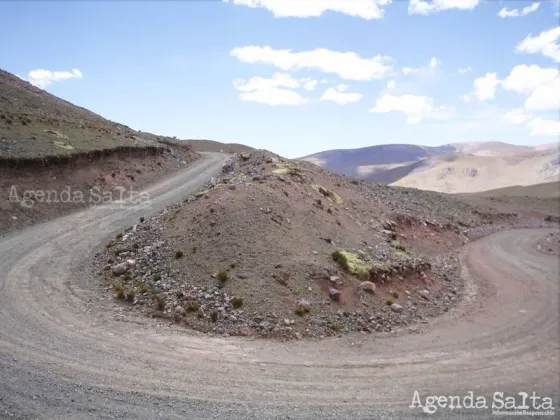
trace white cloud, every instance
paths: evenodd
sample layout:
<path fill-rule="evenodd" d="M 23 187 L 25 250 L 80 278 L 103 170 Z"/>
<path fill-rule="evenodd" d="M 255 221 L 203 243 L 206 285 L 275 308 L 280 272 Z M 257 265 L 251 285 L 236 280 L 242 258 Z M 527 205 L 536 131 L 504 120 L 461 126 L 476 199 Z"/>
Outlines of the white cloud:
<path fill-rule="evenodd" d="M 556 137 L 560 136 L 560 122 L 553 120 L 545 120 L 539 117 L 537 117 L 530 121 L 527 125 L 531 130 L 530 135 L 533 136 L 552 136 Z"/>
<path fill-rule="evenodd" d="M 560 70 L 553 68 L 542 68 L 536 65 L 517 65 L 511 71 L 501 84 L 504 89 L 528 96 L 525 102 L 525 108 L 531 110 L 547 110 L 560 108 Z"/>
<path fill-rule="evenodd" d="M 240 100 L 249 101 L 272 105 L 302 105 L 308 102 L 308 100 L 298 93 L 290 90 L 278 88 L 267 88 L 250 92 L 244 92 L 239 94 Z"/>
<path fill-rule="evenodd" d="M 430 1 L 426 0 L 410 0 L 408 8 L 408 14 L 416 14 L 427 15 L 450 9 L 467 10 L 473 10 L 482 0 L 434 0 Z"/>
<path fill-rule="evenodd" d="M 270 105 L 303 105 L 309 100 L 293 90 L 288 90 L 300 87 L 301 83 L 288 74 L 276 73 L 269 79 L 258 77 L 253 77 L 247 81 L 243 79 L 234 79 L 233 86 L 240 92 L 239 96 L 242 100 L 262 103 Z"/>
<path fill-rule="evenodd" d="M 391 60 L 389 57 L 377 56 L 370 58 L 362 58 L 354 52 L 338 52 L 325 49 L 318 49 L 301 52 L 294 52 L 289 49 L 276 50 L 268 46 L 263 47 L 255 46 L 247 46 L 233 49 L 230 54 L 245 63 L 267 63 L 286 71 L 295 71 L 306 68 L 315 68 L 327 73 L 334 73 L 347 80 L 367 80 L 380 79 L 386 77 L 392 68 L 386 63 Z"/>
<path fill-rule="evenodd" d="M 80 70 L 76 69 L 72 69 L 71 71 L 53 71 L 45 69 L 37 69 L 29 72 L 27 80 L 33 85 L 40 88 L 44 88 L 50 85 L 54 82 L 66 80 L 74 78 L 82 78 L 83 76 Z M 17 76 L 25 80 L 27 79 Z"/>
<path fill-rule="evenodd" d="M 526 122 L 529 118 L 530 117 L 526 114 L 524 109 L 520 108 L 507 112 L 504 116 L 504 120 L 511 124 L 522 124 Z"/>
<path fill-rule="evenodd" d="M 498 16 L 502 18 L 514 17 L 518 17 L 525 16 L 536 11 L 539 8 L 540 4 L 539 2 L 535 2 L 528 6 L 521 9 L 511 9 L 506 7 L 501 9 L 498 13 Z"/>
<path fill-rule="evenodd" d="M 387 88 L 390 89 L 394 89 L 396 86 L 396 81 L 392 80 L 387 83 Z"/>
<path fill-rule="evenodd" d="M 516 51 L 519 53 L 527 53 L 531 54 L 540 53 L 556 62 L 560 62 L 560 46 L 558 42 L 560 39 L 560 26 L 542 32 L 537 36 L 533 37 L 532 35 L 527 36 L 523 41 L 516 46 Z"/>
<path fill-rule="evenodd" d="M 425 96 L 419 96 L 408 94 L 397 96 L 386 94 L 377 99 L 376 104 L 370 111 L 376 113 L 403 112 L 406 115 L 408 124 L 416 124 L 426 118 L 445 118 L 453 111 L 445 107 L 433 107 L 433 99 Z"/>
<path fill-rule="evenodd" d="M 556 78 L 560 76 L 560 71 L 554 68 L 542 68 L 536 65 L 517 65 L 511 70 L 510 74 L 506 77 L 502 83 L 503 89 L 514 91 L 518 93 L 526 94 L 530 93 L 540 86 L 552 83 Z"/>
<path fill-rule="evenodd" d="M 536 65 L 523 65 L 516 65 L 507 77 L 500 81 L 497 77 L 496 73 L 488 73 L 484 76 L 474 80 L 474 91 L 461 97 L 461 101 L 468 102 L 475 97 L 479 100 L 483 101 L 494 98 L 499 85 L 504 90 L 512 91 L 527 96 L 524 106 L 526 110 L 551 110 L 560 108 L 560 70 L 553 68 L 542 68 Z"/>
<path fill-rule="evenodd" d="M 433 70 L 442 62 L 437 58 L 436 57 L 432 57 L 429 62 L 427 66 L 428 67 L 404 67 L 402 70 L 403 74 L 408 75 L 412 74 L 416 74 L 427 71 L 428 69 Z"/>
<path fill-rule="evenodd" d="M 327 11 L 331 11 L 340 13 L 369 20 L 382 18 L 384 14 L 383 7 L 391 3 L 391 0 L 231 0 L 232 4 L 247 6 L 251 8 L 264 8 L 272 12 L 275 17 L 296 17 L 300 18 L 313 17 L 318 17 Z"/>
<path fill-rule="evenodd" d="M 497 78 L 497 73 L 493 72 L 488 72 L 483 76 L 476 78 L 473 83 L 473 90 L 467 94 L 460 97 L 460 100 L 465 103 L 470 102 L 475 98 L 479 101 L 483 102 L 495 98 L 496 92 L 498 87 L 502 82 Z"/>
<path fill-rule="evenodd" d="M 312 91 L 314 90 L 319 82 L 317 80 L 311 79 L 302 79 L 303 87 L 305 90 Z"/>
<path fill-rule="evenodd" d="M 459 68 L 458 71 L 459 73 L 463 74 L 468 73 L 472 71 L 472 67 L 468 66 L 468 67 Z"/>
<path fill-rule="evenodd" d="M 430 60 L 429 65 L 428 65 L 430 69 L 434 69 L 442 62 L 435 57 L 432 57 Z"/>
<path fill-rule="evenodd" d="M 418 73 L 422 71 L 422 68 L 416 68 L 408 67 L 404 67 L 402 70 L 405 75 L 414 74 Z"/>
<path fill-rule="evenodd" d="M 300 87 L 300 82 L 288 74 L 282 73 L 276 73 L 269 79 L 258 77 L 253 77 L 247 81 L 243 79 L 235 79 L 233 82 L 234 87 L 238 90 L 247 92 L 252 91 L 278 87 L 290 88 L 292 89 Z"/>
<path fill-rule="evenodd" d="M 500 82 L 497 78 L 497 73 L 486 73 L 485 75 L 476 79 L 473 83 L 474 91 L 471 95 L 473 95 L 480 101 L 485 101 L 489 99 L 494 99 L 496 90 Z"/>
<path fill-rule="evenodd" d="M 323 94 L 320 99 L 324 101 L 331 101 L 343 105 L 360 101 L 363 96 L 361 93 L 347 93 L 346 91 L 350 87 L 346 85 L 339 85 L 334 88 L 328 88 Z"/>
<path fill-rule="evenodd" d="M 525 108 L 531 110 L 549 110 L 560 109 L 560 78 L 556 78 L 552 83 L 540 86 L 535 89 L 525 101 Z"/>

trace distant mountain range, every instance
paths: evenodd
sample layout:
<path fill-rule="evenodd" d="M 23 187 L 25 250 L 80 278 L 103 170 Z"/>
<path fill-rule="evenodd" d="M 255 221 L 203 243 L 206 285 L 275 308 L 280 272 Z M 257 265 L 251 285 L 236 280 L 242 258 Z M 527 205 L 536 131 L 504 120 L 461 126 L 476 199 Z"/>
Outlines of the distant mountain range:
<path fill-rule="evenodd" d="M 517 185 L 531 185 L 546 182 L 558 181 L 560 177 L 560 161 L 557 143 L 532 147 L 515 145 L 499 142 L 473 142 L 471 143 L 456 143 L 435 147 L 401 144 L 380 145 L 356 149 L 345 149 L 324 151 L 301 158 L 331 171 L 355 178 L 379 183 L 452 193 L 467 192 L 475 192 Z"/>

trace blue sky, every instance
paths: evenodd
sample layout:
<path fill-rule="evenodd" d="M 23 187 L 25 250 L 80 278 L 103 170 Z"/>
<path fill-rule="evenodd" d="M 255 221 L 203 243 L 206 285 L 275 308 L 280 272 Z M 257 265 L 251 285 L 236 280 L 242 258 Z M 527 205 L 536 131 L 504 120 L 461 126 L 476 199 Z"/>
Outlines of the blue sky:
<path fill-rule="evenodd" d="M 227 3 L 219 1 L 149 2 L 0 2 L 0 67 L 76 104 L 140 130 L 184 138 L 203 138 L 243 143 L 294 158 L 332 148 L 352 148 L 388 143 L 433 145 L 469 141 L 503 141 L 518 144 L 538 144 L 558 140 L 560 125 L 558 110 L 560 96 L 558 2 L 454 0 L 423 1 L 353 0 L 234 0 Z"/>

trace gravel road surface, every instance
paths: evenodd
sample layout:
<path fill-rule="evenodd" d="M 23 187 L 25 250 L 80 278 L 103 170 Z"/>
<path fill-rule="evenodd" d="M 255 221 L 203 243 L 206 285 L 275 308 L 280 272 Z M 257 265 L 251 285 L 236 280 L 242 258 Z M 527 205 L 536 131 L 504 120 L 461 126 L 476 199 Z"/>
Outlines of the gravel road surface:
<path fill-rule="evenodd" d="M 274 342 L 236 337 L 215 338 L 169 325 L 162 320 L 142 318 L 120 312 L 101 285 L 86 269 L 91 254 L 119 229 L 186 196 L 219 171 L 227 155 L 209 153 L 181 173 L 149 189 L 152 206 L 150 210 L 92 208 L 0 238 L 0 419 L 394 419 L 426 418 L 421 408 L 408 408 L 417 390 L 424 404 L 426 395 L 465 396 L 468 391 L 487 398 L 489 409 L 438 409 L 433 418 L 490 418 L 493 392 L 515 397 L 521 391 L 552 397 L 557 408 L 560 363 L 558 285 L 559 269 L 557 257 L 536 251 L 536 242 L 552 230 L 521 230 L 500 232 L 467 245 L 461 254 L 467 294 L 457 308 L 434 321 L 388 335 L 360 334 L 318 341 Z"/>

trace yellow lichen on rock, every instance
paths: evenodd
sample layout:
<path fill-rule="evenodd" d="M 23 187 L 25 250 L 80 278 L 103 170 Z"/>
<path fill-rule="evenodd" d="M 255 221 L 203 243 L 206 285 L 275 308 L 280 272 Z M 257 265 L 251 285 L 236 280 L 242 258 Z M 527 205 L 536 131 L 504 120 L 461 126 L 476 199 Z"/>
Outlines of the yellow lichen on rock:
<path fill-rule="evenodd" d="M 370 272 L 372 268 L 372 262 L 359 255 L 351 252 L 345 251 L 335 251 L 332 255 L 333 259 L 341 265 L 345 270 L 363 280 L 368 280 L 370 276 Z"/>

